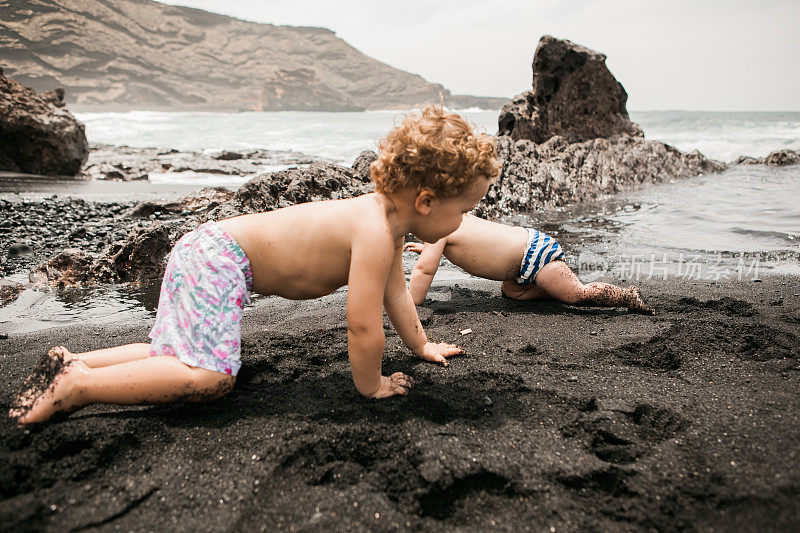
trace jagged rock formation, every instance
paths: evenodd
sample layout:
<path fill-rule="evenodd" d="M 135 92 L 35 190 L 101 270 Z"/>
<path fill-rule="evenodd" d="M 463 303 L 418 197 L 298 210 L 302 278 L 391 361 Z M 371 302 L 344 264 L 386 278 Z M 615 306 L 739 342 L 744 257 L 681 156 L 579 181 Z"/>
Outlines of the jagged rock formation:
<path fill-rule="evenodd" d="M 447 101 L 451 93 L 441 85 L 428 82 L 421 77 L 388 66 L 361 53 L 325 28 L 281 26 L 249 22 L 192 8 L 167 5 L 148 0 L 6 0 L 0 6 L 0 64 L 19 81 L 39 91 L 65 87 L 69 105 L 147 108 L 169 107 L 223 110 L 258 110 L 265 80 L 278 70 L 312 69 L 315 81 L 334 92 L 342 92 L 355 106 L 367 108 L 408 108 L 419 103 Z"/>
<path fill-rule="evenodd" d="M 168 215 L 200 214 L 215 208 L 231 199 L 234 193 L 223 187 L 206 187 L 192 193 L 178 200 L 145 201 L 138 204 L 125 215 L 129 218 L 148 218 L 155 215 L 159 216 Z"/>
<path fill-rule="evenodd" d="M 588 201 L 647 183 L 657 183 L 725 170 L 724 164 L 708 159 L 696 150 L 688 155 L 662 142 L 644 141 L 632 136 L 618 135 L 607 139 L 600 138 L 578 143 L 568 143 L 562 136 L 555 136 L 540 146 L 528 140 L 514 141 L 508 136 L 498 138 L 498 154 L 502 164 L 500 175 L 476 210 L 479 215 L 490 218 L 531 211 L 545 207 L 558 207 Z"/>
<path fill-rule="evenodd" d="M 57 98 L 60 93 L 56 92 L 44 98 L 40 97 L 31 89 L 14 80 L 6 78 L 0 68 L 0 170 L 49 175 L 74 175 L 79 172 L 89 153 L 84 126 L 63 108 L 63 99 Z M 51 103 L 54 97 L 56 103 Z"/>
<path fill-rule="evenodd" d="M 605 55 L 568 41 L 557 39 L 551 36 L 543 36 L 540 40 L 533 58 L 533 89 L 517 96 L 501 110 L 498 135 L 509 135 L 513 140 L 528 139 L 541 144 L 557 134 L 571 141 L 583 141 L 622 133 L 637 136 L 643 136 L 641 129 L 629 119 L 626 107 L 627 93 L 605 65 Z"/>
<path fill-rule="evenodd" d="M 288 110 L 305 111 L 363 111 L 364 107 L 355 105 L 344 92 L 330 87 L 316 79 L 314 69 L 301 68 L 292 70 L 280 69 L 265 80 L 262 90 L 260 107 L 264 111 L 284 111 Z"/>
<path fill-rule="evenodd" d="M 732 163 L 733 165 L 746 164 L 763 164 L 771 166 L 784 166 L 800 164 L 800 151 L 787 149 L 770 152 L 765 158 L 756 158 L 748 156 L 742 156 L 738 158 Z"/>
<path fill-rule="evenodd" d="M 727 165 L 708 159 L 697 151 L 686 154 L 662 142 L 645 140 L 641 128 L 629 120 L 625 104 L 628 95 L 606 67 L 604 55 L 567 41 L 544 36 L 540 41 L 533 59 L 533 90 L 520 95 L 502 110 L 499 118 L 498 151 L 502 164 L 501 173 L 477 211 L 491 217 L 588 201 L 645 183 L 660 182 L 724 170 Z"/>
<path fill-rule="evenodd" d="M 131 231 L 126 239 L 111 244 L 99 255 L 79 249 L 66 249 L 50 260 L 40 265 L 30 273 L 29 278 L 34 285 L 47 284 L 60 287 L 77 284 L 88 283 L 155 282 L 162 278 L 165 267 L 165 259 L 177 239 L 175 229 L 176 223 L 168 224 L 159 223 L 146 228 Z"/>
<path fill-rule="evenodd" d="M 352 166 L 357 176 L 361 177 L 361 180 L 366 182 L 370 180 L 370 166 L 377 158 L 377 154 L 371 150 L 365 150 L 356 158 Z"/>
<path fill-rule="evenodd" d="M 229 201 L 212 210 L 204 219 L 219 220 L 243 214 L 267 211 L 301 203 L 324 200 L 350 198 L 372 191 L 372 185 L 368 177 L 365 179 L 353 169 L 333 164 L 313 164 L 305 169 L 291 169 L 257 176 L 240 187 Z"/>

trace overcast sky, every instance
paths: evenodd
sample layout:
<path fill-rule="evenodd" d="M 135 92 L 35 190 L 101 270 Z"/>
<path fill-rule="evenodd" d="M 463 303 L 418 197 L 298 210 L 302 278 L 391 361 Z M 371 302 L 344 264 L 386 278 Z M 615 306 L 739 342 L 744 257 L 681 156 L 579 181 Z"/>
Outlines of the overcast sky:
<path fill-rule="evenodd" d="M 568 39 L 608 55 L 607 65 L 629 93 L 628 110 L 800 110 L 800 0 L 442 0 L 426 2 L 421 0 L 382 1 L 378 0 L 177 0 L 164 3 L 190 6 L 257 22 L 326 27 L 363 53 L 390 65 L 422 76 L 429 81 L 442 84 L 456 94 L 510 97 L 531 88 L 531 61 L 538 39 L 545 34 Z"/>

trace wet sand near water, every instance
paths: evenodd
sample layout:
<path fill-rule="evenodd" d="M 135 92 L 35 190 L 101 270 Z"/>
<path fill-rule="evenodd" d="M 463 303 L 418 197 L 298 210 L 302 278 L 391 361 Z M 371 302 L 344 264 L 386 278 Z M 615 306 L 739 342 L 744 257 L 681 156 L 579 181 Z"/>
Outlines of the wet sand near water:
<path fill-rule="evenodd" d="M 436 285 L 419 311 L 431 339 L 460 343 L 469 353 L 444 368 L 414 360 L 389 328 L 383 373 L 404 371 L 418 383 L 409 396 L 377 401 L 360 398 L 352 383 L 348 364 L 343 292 L 309 303 L 266 298 L 247 311 L 243 341 L 243 366 L 233 393 L 213 403 L 142 407 L 93 406 L 55 424 L 22 430 L 0 416 L 0 529 L 7 530 L 245 530 L 550 530 L 797 530 L 800 522 L 800 300 L 797 277 L 769 277 L 761 283 L 672 279 L 639 283 L 643 293 L 660 314 L 652 318 L 613 310 L 576 308 L 552 302 L 533 303 L 502 300 L 496 285 L 478 280 L 448 286 Z M 21 384 L 49 346 L 63 344 L 75 351 L 146 340 L 150 320 L 102 329 L 77 326 L 14 336 L 0 342 L 0 408 L 7 410 Z"/>

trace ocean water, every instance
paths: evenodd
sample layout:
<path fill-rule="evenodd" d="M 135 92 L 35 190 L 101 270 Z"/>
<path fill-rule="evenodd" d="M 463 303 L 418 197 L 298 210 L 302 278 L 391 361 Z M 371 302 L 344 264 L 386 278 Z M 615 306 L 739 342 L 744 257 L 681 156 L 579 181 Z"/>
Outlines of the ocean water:
<path fill-rule="evenodd" d="M 800 165 L 781 168 L 741 165 L 724 172 L 665 184 L 651 185 L 600 202 L 518 217 L 509 222 L 536 226 L 558 237 L 567 251 L 570 263 L 585 282 L 600 278 L 618 282 L 669 276 L 709 280 L 738 279 L 745 283 L 774 272 L 800 275 Z M 402 114 L 396 111 L 375 111 L 360 113 L 206 113 L 168 112 L 78 113 L 78 118 L 86 124 L 89 141 L 107 144 L 214 152 L 258 148 L 296 151 L 349 165 L 361 151 L 372 148 Z M 699 150 L 710 157 L 727 163 L 742 155 L 762 157 L 777 149 L 800 149 L 800 112 L 741 113 L 661 112 L 632 112 L 630 117 L 641 125 L 647 138 L 665 141 L 684 151 Z M 25 291 L 16 302 L 0 309 L 0 331 L 22 332 L 80 322 L 101 324 L 153 316 L 155 308 L 154 292 L 122 286 L 75 289 L 68 291 Z M 175 198 L 209 184 L 236 187 L 248 178 L 190 173 L 153 173 L 149 182 L 114 183 L 43 180 L 0 183 L 0 197 L 42 197 L 55 193 L 89 200 Z M 459 112 L 483 131 L 495 134 L 498 111 L 464 110 Z M 469 276 L 446 263 L 437 277 L 452 282 Z M 406 258 L 409 267 L 414 258 Z"/>
<path fill-rule="evenodd" d="M 119 113 L 76 113 L 77 118 L 86 124 L 87 135 L 91 142 L 138 147 L 154 147 L 198 151 L 241 150 L 259 148 L 277 150 L 292 150 L 325 158 L 348 165 L 364 150 L 375 150 L 377 140 L 391 129 L 396 120 L 401 120 L 405 111 L 376 111 L 336 113 L 308 112 L 250 112 L 234 113 L 178 112 L 173 113 L 138 111 Z M 496 134 L 498 112 L 473 109 L 458 111 L 468 120 L 487 133 Z"/>
<path fill-rule="evenodd" d="M 86 124 L 87 136 L 92 142 L 139 147 L 175 148 L 180 150 L 211 151 L 262 148 L 278 150 L 293 150 L 330 159 L 349 165 L 362 150 L 375 149 L 377 140 L 384 135 L 404 113 L 396 111 L 372 111 L 357 113 L 259 112 L 232 113 L 132 111 L 120 113 L 76 113 L 77 117 Z M 728 163 L 742 155 L 761 157 L 776 149 L 800 149 L 800 112 L 710 112 L 646 111 L 630 113 L 631 119 L 640 124 L 647 138 L 667 142 L 684 151 L 699 150 L 709 157 Z M 496 134 L 498 111 L 469 109 L 458 112 L 486 133 Z"/>
<path fill-rule="evenodd" d="M 632 120 L 641 126 L 647 139 L 663 141 L 687 152 L 697 149 L 712 159 L 724 162 L 731 162 L 743 155 L 758 157 L 763 157 L 776 150 L 785 149 L 800 150 L 800 112 L 694 112 L 672 111 L 629 112 Z"/>
<path fill-rule="evenodd" d="M 735 166 L 721 174 L 711 174 L 665 184 L 649 185 L 637 190 L 619 194 L 606 201 L 535 214 L 533 224 L 543 226 L 565 245 L 570 263 L 584 281 L 610 276 L 628 281 L 673 276 L 712 281 L 725 279 L 752 280 L 771 273 L 800 275 L 800 165 L 787 167 L 749 166 Z"/>

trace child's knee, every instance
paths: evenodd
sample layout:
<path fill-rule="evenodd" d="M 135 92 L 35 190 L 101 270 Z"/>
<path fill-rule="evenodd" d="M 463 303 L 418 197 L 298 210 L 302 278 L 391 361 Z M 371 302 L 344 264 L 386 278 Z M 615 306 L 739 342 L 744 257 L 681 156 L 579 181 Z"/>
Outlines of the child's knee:
<path fill-rule="evenodd" d="M 192 386 L 193 390 L 190 396 L 190 401 L 211 401 L 222 397 L 228 394 L 233 388 L 237 377 L 212 370 L 198 368 L 193 371 Z"/>

